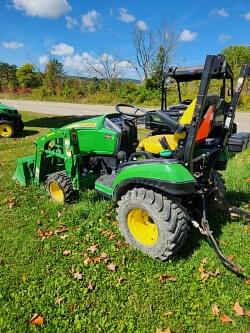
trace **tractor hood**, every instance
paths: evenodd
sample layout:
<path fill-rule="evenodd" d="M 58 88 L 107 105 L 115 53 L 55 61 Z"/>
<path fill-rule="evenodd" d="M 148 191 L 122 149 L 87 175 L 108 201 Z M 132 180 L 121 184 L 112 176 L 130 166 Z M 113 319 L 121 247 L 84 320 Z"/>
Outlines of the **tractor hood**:
<path fill-rule="evenodd" d="M 103 115 L 100 116 L 88 118 L 84 120 L 82 120 L 75 122 L 69 124 L 63 127 L 64 128 L 70 129 L 77 128 L 85 128 L 92 129 L 90 128 L 97 129 L 98 129 L 103 126 L 104 118 L 106 117 Z"/>
<path fill-rule="evenodd" d="M 7 115 L 11 117 L 20 117 L 20 115 L 17 110 L 17 109 L 11 106 L 0 103 L 0 114 L 4 114 Z"/>

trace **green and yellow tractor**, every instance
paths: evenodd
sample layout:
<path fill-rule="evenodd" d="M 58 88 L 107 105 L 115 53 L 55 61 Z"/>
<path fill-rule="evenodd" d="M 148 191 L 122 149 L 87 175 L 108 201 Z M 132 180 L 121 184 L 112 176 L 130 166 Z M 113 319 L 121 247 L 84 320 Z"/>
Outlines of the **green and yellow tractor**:
<path fill-rule="evenodd" d="M 180 68 L 169 68 L 163 79 L 162 92 L 162 109 L 148 111 L 129 104 L 117 104 L 115 113 L 91 118 L 70 124 L 41 137 L 36 142 L 36 151 L 34 155 L 18 159 L 14 179 L 23 185 L 45 183 L 51 199 L 61 203 L 71 201 L 79 191 L 89 187 L 95 188 L 98 193 L 114 201 L 117 205 L 117 217 L 122 234 L 128 242 L 153 258 L 165 260 L 175 255 L 187 239 L 190 226 L 194 226 L 207 235 L 223 263 L 233 270 L 239 272 L 238 268 L 224 257 L 217 245 L 210 230 L 207 218 L 207 203 L 214 199 L 223 200 L 225 188 L 219 172 L 225 170 L 230 155 L 245 149 L 250 145 L 250 135 L 246 133 L 238 133 L 234 121 L 235 111 L 245 79 L 250 73 L 250 65 L 243 65 L 235 90 L 231 68 L 222 55 L 207 56 L 204 67 Z M 197 97 L 193 101 L 181 99 L 180 82 L 200 81 Z M 167 84 L 170 79 L 177 82 L 180 103 L 173 106 L 167 106 Z M 138 137 L 138 122 L 142 124 L 142 118 L 151 134 L 139 142 Z M 214 79 L 221 83 L 217 94 L 207 93 Z"/>
<path fill-rule="evenodd" d="M 23 130 L 24 126 L 21 116 L 17 110 L 16 108 L 0 103 L 0 138 L 11 138 L 15 136 Z"/>

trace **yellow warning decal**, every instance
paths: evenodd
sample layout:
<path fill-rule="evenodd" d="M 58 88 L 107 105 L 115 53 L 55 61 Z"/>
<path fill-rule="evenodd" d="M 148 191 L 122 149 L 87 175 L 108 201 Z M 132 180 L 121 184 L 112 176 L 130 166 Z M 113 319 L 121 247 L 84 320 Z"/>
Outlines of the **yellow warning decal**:
<path fill-rule="evenodd" d="M 80 123 L 76 123 L 70 124 L 64 127 L 71 129 L 72 128 L 96 128 L 96 123 L 94 122 L 78 122 Z"/>

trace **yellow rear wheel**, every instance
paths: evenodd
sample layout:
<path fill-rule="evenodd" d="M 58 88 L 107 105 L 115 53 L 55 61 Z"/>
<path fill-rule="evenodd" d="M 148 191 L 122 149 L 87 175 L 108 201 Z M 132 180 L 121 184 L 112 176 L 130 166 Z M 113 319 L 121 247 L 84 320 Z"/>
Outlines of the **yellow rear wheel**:
<path fill-rule="evenodd" d="M 128 228 L 131 233 L 135 239 L 137 241 L 143 245 L 148 246 L 152 246 L 157 242 L 158 236 L 158 228 L 156 224 L 155 224 L 153 220 L 147 212 L 148 211 L 138 208 L 133 208 L 129 213 L 127 218 Z"/>
<path fill-rule="evenodd" d="M 10 124 L 6 123 L 0 123 L 0 137 L 7 138 L 8 138 L 12 137 L 14 133 L 14 129 L 13 128 Z"/>
<path fill-rule="evenodd" d="M 125 193 L 118 202 L 117 217 L 120 229 L 127 242 L 139 249 L 143 252 L 156 259 L 165 260 L 174 256 L 182 246 L 187 238 L 188 224 L 189 217 L 180 204 L 169 199 L 164 195 L 149 189 L 135 187 Z"/>

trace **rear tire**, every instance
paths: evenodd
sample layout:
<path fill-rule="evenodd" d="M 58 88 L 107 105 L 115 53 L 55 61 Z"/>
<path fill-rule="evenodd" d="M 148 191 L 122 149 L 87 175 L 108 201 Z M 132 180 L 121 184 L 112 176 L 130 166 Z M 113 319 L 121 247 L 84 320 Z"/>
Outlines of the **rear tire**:
<path fill-rule="evenodd" d="M 181 205 L 167 198 L 161 194 L 155 192 L 144 188 L 135 188 L 127 192 L 118 203 L 118 219 L 121 231 L 127 242 L 139 249 L 144 253 L 156 259 L 165 260 L 175 256 L 187 239 L 189 217 Z"/>
<path fill-rule="evenodd" d="M 59 203 L 71 202 L 74 196 L 74 191 L 72 182 L 69 176 L 64 171 L 60 171 L 55 173 L 48 177 L 46 184 L 48 193 L 51 199 Z"/>
<path fill-rule="evenodd" d="M 14 137 L 15 133 L 15 129 L 13 121 L 2 120 L 1 122 L 0 120 L 0 137 L 5 138 L 10 138 Z"/>

